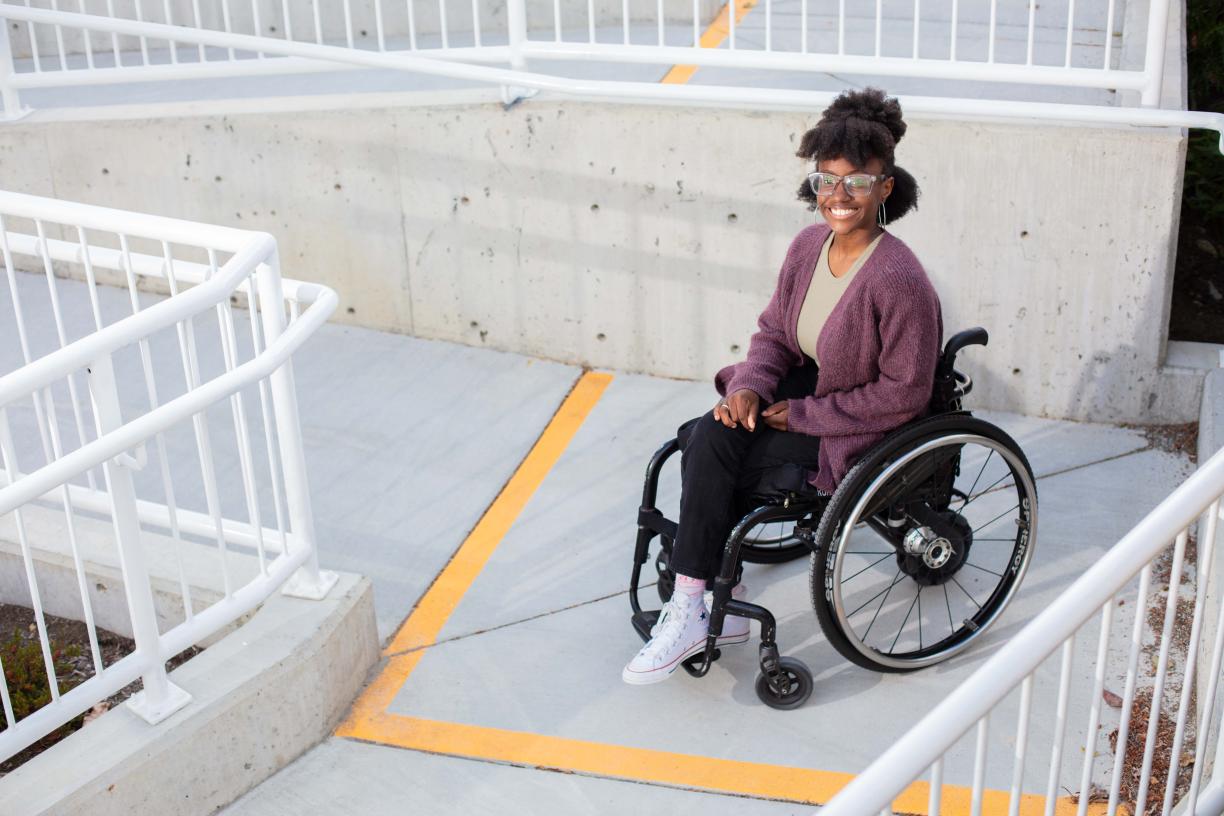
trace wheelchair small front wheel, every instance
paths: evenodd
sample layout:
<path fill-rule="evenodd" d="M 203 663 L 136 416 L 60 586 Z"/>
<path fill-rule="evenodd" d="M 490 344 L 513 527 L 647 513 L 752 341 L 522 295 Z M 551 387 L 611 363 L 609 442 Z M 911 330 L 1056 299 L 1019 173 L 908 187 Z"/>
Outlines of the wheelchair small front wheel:
<path fill-rule="evenodd" d="M 809 669 L 799 660 L 788 657 L 783 657 L 778 660 L 778 674 L 772 686 L 765 673 L 758 674 L 755 686 L 757 696 L 769 707 L 782 710 L 791 710 L 802 706 L 811 695 L 813 688 L 813 678 Z"/>
<path fill-rule="evenodd" d="M 810 576 L 812 601 L 826 638 L 842 655 L 859 666 L 882 672 L 904 672 L 932 665 L 961 652 L 986 631 L 1010 602 L 1030 563 L 1036 539 L 1036 488 L 1032 470 L 1017 444 L 999 428 L 965 414 L 951 414 L 926 419 L 888 437 L 850 470 L 834 495 L 817 531 Z"/>

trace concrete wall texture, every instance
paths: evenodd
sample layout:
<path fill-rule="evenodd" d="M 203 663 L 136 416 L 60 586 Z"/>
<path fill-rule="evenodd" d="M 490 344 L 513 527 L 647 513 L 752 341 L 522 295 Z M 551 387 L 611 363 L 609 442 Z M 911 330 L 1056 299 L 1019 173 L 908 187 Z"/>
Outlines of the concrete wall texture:
<path fill-rule="evenodd" d="M 285 275 L 333 285 L 341 295 L 340 321 L 602 367 L 702 380 L 743 355 L 792 236 L 815 218 L 794 197 L 806 168 L 792 153 L 814 115 L 609 105 L 535 99 L 506 111 L 482 93 L 443 105 L 409 104 L 410 96 L 387 96 L 354 110 L 352 100 L 202 105 L 109 111 L 93 122 L 46 112 L 0 130 L 0 173 L 10 189 L 268 231 L 278 238 Z M 1185 135 L 1163 129 L 1098 129 L 913 119 L 897 155 L 925 190 L 918 210 L 891 228 L 922 258 L 944 302 L 946 333 L 975 324 L 991 330 L 990 348 L 966 352 L 961 367 L 976 378 L 974 405 L 1053 417 L 1105 421 L 1184 421 L 1197 417 L 1202 376 L 1163 367 Z"/>

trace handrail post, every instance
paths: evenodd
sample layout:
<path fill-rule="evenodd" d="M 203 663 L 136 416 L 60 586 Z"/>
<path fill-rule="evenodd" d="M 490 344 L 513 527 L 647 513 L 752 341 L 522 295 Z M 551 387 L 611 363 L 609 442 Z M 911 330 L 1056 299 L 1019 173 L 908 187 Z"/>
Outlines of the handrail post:
<path fill-rule="evenodd" d="M 287 359 L 269 378 L 277 440 L 280 451 L 290 521 L 291 535 L 286 551 L 292 546 L 309 548 L 307 558 L 297 572 L 286 581 L 281 591 L 285 595 L 315 600 L 322 600 L 339 579 L 337 573 L 319 569 L 315 534 L 291 361 Z M 271 347 L 285 330 L 285 311 L 278 256 L 274 250 L 265 262 L 258 265 L 256 275 L 258 302 L 253 292 L 249 306 L 252 320 L 260 319 L 264 330 L 265 348 Z"/>
<path fill-rule="evenodd" d="M 523 52 L 523 46 L 526 40 L 526 23 L 525 0 L 507 0 L 508 43 L 510 52 L 510 68 L 515 71 L 525 71 L 527 67 L 526 59 Z M 509 108 L 521 100 L 536 95 L 536 90 L 518 86 L 501 85 L 503 104 Z"/>
<path fill-rule="evenodd" d="M 108 494 L 111 500 L 111 513 L 136 651 L 145 667 L 142 677 L 143 690 L 129 699 L 127 705 L 150 724 L 157 724 L 192 701 L 190 693 L 170 682 L 165 670 L 166 655 L 161 654 L 160 637 L 149 575 L 147 570 L 136 502 L 136 496 L 130 465 L 117 457 L 104 462 L 103 467 Z M 123 425 L 112 359 L 107 355 L 93 361 L 87 369 L 87 378 L 99 436 L 118 430 Z"/>
<path fill-rule="evenodd" d="M 1153 108 L 1159 107 L 1163 83 L 1166 45 L 1170 7 L 1169 0 L 1150 0 L 1146 43 L 1144 55 L 1144 85 L 1141 97 L 1141 106 Z"/>
<path fill-rule="evenodd" d="M 21 106 L 18 90 L 12 84 L 12 79 L 15 74 L 9 31 L 9 22 L 8 18 L 0 16 L 0 104 L 2 104 L 2 120 L 7 121 L 14 121 L 26 115 L 30 110 Z"/>

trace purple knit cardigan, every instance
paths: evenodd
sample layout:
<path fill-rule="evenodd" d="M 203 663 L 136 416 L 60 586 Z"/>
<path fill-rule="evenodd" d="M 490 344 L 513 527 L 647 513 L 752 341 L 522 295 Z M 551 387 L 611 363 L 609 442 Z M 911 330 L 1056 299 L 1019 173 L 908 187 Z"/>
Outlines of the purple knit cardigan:
<path fill-rule="evenodd" d="M 925 413 L 931 397 L 935 367 L 942 342 L 942 322 L 939 298 L 918 260 L 903 242 L 886 232 L 829 316 L 817 340 L 818 357 L 823 360 L 815 392 L 806 398 L 789 400 L 789 430 L 820 437 L 819 470 L 808 478 L 819 489 L 831 493 L 857 458 L 895 428 Z M 791 243 L 773 296 L 760 317 L 745 361 L 719 370 L 714 383 L 722 396 L 747 387 L 761 396 L 762 409 L 772 402 L 777 385 L 790 368 L 805 364 L 797 339 L 797 320 L 829 227 L 821 223 L 804 229 Z"/>

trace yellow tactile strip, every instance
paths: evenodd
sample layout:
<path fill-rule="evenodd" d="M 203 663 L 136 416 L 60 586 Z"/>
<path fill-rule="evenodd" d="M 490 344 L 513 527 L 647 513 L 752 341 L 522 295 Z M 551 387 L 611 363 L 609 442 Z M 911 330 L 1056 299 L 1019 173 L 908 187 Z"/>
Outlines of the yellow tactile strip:
<path fill-rule="evenodd" d="M 703 33 L 699 40 L 700 48 L 718 48 L 727 38 L 730 32 L 729 23 L 732 5 L 734 2 L 736 26 L 740 23 L 748 12 L 757 5 L 758 0 L 729 0 L 723 7 L 715 19 Z M 674 65 L 660 82 L 667 84 L 686 84 L 698 69 L 697 65 Z"/>
<path fill-rule="evenodd" d="M 359 697 L 335 736 L 427 752 L 539 768 L 818 805 L 828 801 L 852 778 L 850 774 L 698 756 L 398 715 L 387 710 L 502 539 L 560 457 L 613 378 L 609 374 L 585 372 L 514 474 L 384 651 L 388 663 Z M 897 813 L 926 814 L 929 784 L 916 781 L 892 803 Z M 944 785 L 942 813 L 951 815 L 970 814 L 971 789 Z M 986 791 L 983 812 L 1002 814 L 1008 810 L 1008 793 L 1001 791 Z M 1019 812 L 1025 816 L 1038 816 L 1044 812 L 1044 796 L 1024 795 Z M 1057 816 L 1072 816 L 1078 807 L 1070 797 L 1057 800 Z M 1102 813 L 1105 806 L 1092 804 L 1089 813 Z"/>

